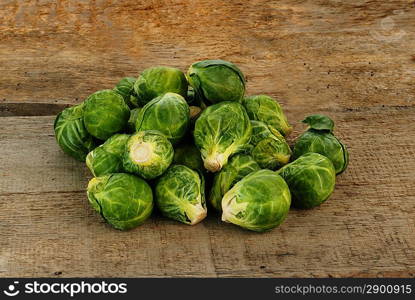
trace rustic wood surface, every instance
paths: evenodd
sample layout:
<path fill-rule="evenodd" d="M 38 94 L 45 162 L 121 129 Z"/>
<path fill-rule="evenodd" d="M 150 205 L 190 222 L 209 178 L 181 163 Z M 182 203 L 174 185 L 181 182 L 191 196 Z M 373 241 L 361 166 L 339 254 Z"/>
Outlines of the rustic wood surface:
<path fill-rule="evenodd" d="M 0 276 L 122 276 L 276 277 L 297 276 L 328 277 L 415 276 L 415 1 L 393 0 L 357 0 L 207 1 L 163 0 L 146 1 L 84 0 L 72 1 L 32 0 L 28 1 L 0 0 Z M 248 76 L 248 94 L 266 93 L 280 99 L 294 128 L 293 139 L 305 128 L 298 122 L 309 113 L 326 113 L 335 120 L 337 133 L 349 147 L 351 158 L 349 169 L 338 178 L 337 188 L 329 201 L 316 209 L 304 211 L 292 210 L 284 224 L 272 231 L 264 234 L 251 233 L 221 222 L 213 212 L 202 224 L 190 227 L 156 216 L 140 227 L 127 232 L 119 232 L 106 225 L 87 203 L 85 188 L 90 175 L 84 165 L 63 154 L 55 143 L 52 126 L 55 114 L 68 105 L 81 102 L 87 95 L 99 89 L 110 88 L 123 76 L 136 76 L 144 68 L 154 65 L 170 65 L 186 70 L 191 62 L 208 58 L 220 58 L 236 62 Z"/>

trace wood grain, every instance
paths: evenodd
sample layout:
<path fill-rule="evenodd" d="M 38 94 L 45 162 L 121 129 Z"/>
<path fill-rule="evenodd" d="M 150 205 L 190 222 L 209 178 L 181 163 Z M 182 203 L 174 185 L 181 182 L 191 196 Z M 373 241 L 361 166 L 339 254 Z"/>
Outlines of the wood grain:
<path fill-rule="evenodd" d="M 414 230 L 415 194 L 413 137 L 404 133 L 415 132 L 415 108 L 390 108 L 348 112 L 328 112 L 338 123 L 337 131 L 349 147 L 352 160 L 348 172 L 338 177 L 337 188 L 331 199 L 319 208 L 307 211 L 292 210 L 287 220 L 281 227 L 264 234 L 249 233 L 229 224 L 223 224 L 214 213 L 203 223 L 194 227 L 189 227 L 156 216 L 137 229 L 127 232 L 119 232 L 106 225 L 88 206 L 85 190 L 89 174 L 83 165 L 65 156 L 56 145 L 52 131 L 53 117 L 4 117 L 0 119 L 2 143 L 0 157 L 8 157 L 0 167 L 1 180 L 0 193 L 1 228 L 0 239 L 5 243 L 0 252 L 4 261 L 0 268 L 0 274 L 6 276 L 54 276 L 55 272 L 65 276 L 336 276 L 413 276 L 415 272 L 415 239 Z M 385 125 L 387 119 L 389 131 L 378 130 Z M 296 125 L 294 136 L 298 135 L 301 125 Z M 291 121 L 298 121 L 290 112 Z"/>
<path fill-rule="evenodd" d="M 248 93 L 267 93 L 277 97 L 290 106 L 309 104 L 316 108 L 342 108 L 384 105 L 413 105 L 415 92 L 413 55 L 415 46 L 413 1 L 366 1 L 360 0 L 346 1 L 332 0 L 298 1 L 294 0 L 270 1 L 259 0 L 247 1 L 185 1 L 181 0 L 125 1 L 106 0 L 94 1 L 74 1 L 33 0 L 29 1 L 0 1 L 0 99 L 5 102 L 78 103 L 95 90 L 112 87 L 122 76 L 139 74 L 144 68 L 155 65 L 171 65 L 185 70 L 196 60 L 220 57 L 237 63 L 248 76 Z M 390 38 L 389 42 L 377 39 L 378 36 Z"/>
<path fill-rule="evenodd" d="M 102 0 L 70 1 L 34 0 L 26 1 L 2 0 L 0 7 L 0 276 L 18 277 L 43 276 L 116 276 L 286 277 L 290 276 L 331 277 L 349 276 L 358 277 L 415 277 L 415 52 L 414 1 L 382 1 L 378 0 L 252 1 L 186 1 L 182 0 L 126 1 Z M 67 106 L 79 102 L 95 90 L 112 87 L 122 76 L 139 74 L 142 69 L 154 65 L 176 66 L 184 70 L 193 62 L 204 58 L 223 58 L 237 63 L 248 76 L 248 94 L 266 93 L 280 99 L 295 129 L 290 142 L 305 128 L 298 122 L 310 113 L 326 113 L 336 121 L 336 134 L 348 145 L 351 157 L 349 169 L 338 178 L 336 190 L 330 200 L 320 207 L 309 211 L 292 210 L 286 222 L 273 231 L 263 234 L 251 233 L 229 224 L 223 224 L 213 212 L 203 223 L 193 227 L 185 226 L 156 215 L 139 228 L 121 233 L 106 225 L 87 203 L 85 188 L 90 175 L 85 166 L 63 154 L 55 142 L 52 127 L 55 113 Z"/>

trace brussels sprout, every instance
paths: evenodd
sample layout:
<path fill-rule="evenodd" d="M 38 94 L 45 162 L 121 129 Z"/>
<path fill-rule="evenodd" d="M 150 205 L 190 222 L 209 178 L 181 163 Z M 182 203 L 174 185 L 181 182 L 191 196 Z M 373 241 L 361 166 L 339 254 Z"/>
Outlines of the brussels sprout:
<path fill-rule="evenodd" d="M 164 134 L 173 144 L 177 143 L 186 133 L 190 122 L 190 114 L 189 107 L 183 97 L 174 93 L 167 93 L 152 100 L 141 109 L 137 118 L 136 125 L 136 131 L 153 130 L 157 130 Z"/>
<path fill-rule="evenodd" d="M 312 208 L 319 205 L 328 199 L 335 187 L 335 170 L 331 161 L 324 156 L 316 153 L 308 153 L 303 155 L 294 161 L 281 168 L 281 169 L 276 172 L 283 177 L 289 186 L 292 196 L 293 206 L 302 209 Z"/>
<path fill-rule="evenodd" d="M 54 125 L 55 136 L 58 144 L 64 152 L 80 161 L 85 161 L 86 156 L 91 150 L 95 148 L 95 144 L 92 137 L 85 128 L 83 119 L 84 109 L 84 105 L 80 104 L 69 108 L 67 108 L 58 114 L 55 120 Z"/>
<path fill-rule="evenodd" d="M 283 136 L 287 136 L 292 132 L 292 128 L 289 124 L 285 115 L 284 114 L 280 105 L 276 100 L 268 96 L 264 95 L 258 95 L 256 96 L 247 97 L 242 100 L 242 103 L 246 110 L 250 119 L 253 120 L 261 121 L 274 129 L 279 131 Z"/>
<path fill-rule="evenodd" d="M 130 111 L 130 117 L 127 123 L 127 131 L 130 133 L 134 133 L 136 130 L 136 125 L 139 113 L 141 109 L 142 108 L 135 108 Z"/>
<path fill-rule="evenodd" d="M 192 144 L 188 143 L 190 144 L 182 144 L 177 146 L 174 150 L 174 154 L 173 163 L 175 164 L 184 165 L 194 170 L 204 171 L 203 170 L 203 163 L 200 152 L 196 146 Z"/>
<path fill-rule="evenodd" d="M 291 150 L 289 146 L 282 135 L 276 130 L 268 126 L 264 123 L 260 121 L 251 121 L 252 128 L 252 132 L 251 143 L 253 145 L 253 149 L 251 151 L 252 156 L 260 166 L 261 168 L 265 168 L 275 170 L 288 163 L 291 155 Z"/>
<path fill-rule="evenodd" d="M 286 182 L 277 174 L 270 170 L 260 170 L 251 173 L 235 184 L 224 196 L 222 200 L 222 221 L 229 222 L 247 229 L 260 232 L 272 229 L 282 223 L 288 214 L 291 202 L 291 195 Z"/>
<path fill-rule="evenodd" d="M 228 164 L 219 172 L 215 174 L 213 181 L 213 185 L 210 191 L 209 201 L 216 210 L 221 211 L 221 202 L 224 195 L 239 181 L 244 177 L 252 172 L 260 170 L 260 167 L 254 159 L 249 155 L 243 154 L 239 154 L 234 156 L 230 159 Z"/>
<path fill-rule="evenodd" d="M 189 83 L 193 88 L 197 98 L 207 103 L 217 103 L 223 101 L 237 101 L 241 100 L 245 92 L 245 79 L 243 74 L 238 67 L 229 62 L 221 60 L 205 60 L 192 64 L 188 71 L 187 76 Z"/>
<path fill-rule="evenodd" d="M 113 90 L 119 94 L 123 97 L 125 102 L 131 109 L 137 107 L 138 107 L 138 102 L 134 89 L 134 84 L 136 80 L 136 78 L 130 77 L 125 77 L 118 82 L 116 86 Z"/>
<path fill-rule="evenodd" d="M 87 166 L 95 177 L 101 176 L 113 173 L 118 173 L 123 171 L 122 163 L 123 155 L 125 151 L 127 140 L 129 139 L 129 135 L 125 134 L 115 134 L 110 138 L 102 145 L 96 148 L 89 153 L 86 158 L 86 164 Z"/>
<path fill-rule="evenodd" d="M 127 143 L 126 151 L 123 158 L 123 168 L 128 172 L 137 174 L 146 179 L 152 179 L 157 177 L 164 173 L 171 163 L 173 159 L 173 147 L 166 137 L 158 131 L 152 130 L 145 131 L 141 131 L 134 134 L 130 137 Z"/>
<path fill-rule="evenodd" d="M 172 165 L 158 181 L 155 188 L 156 203 L 162 214 L 167 217 L 181 222 L 187 224 L 193 225 L 198 223 L 206 217 L 207 213 L 204 191 L 204 180 L 202 174 L 187 167 L 182 165 Z"/>
<path fill-rule="evenodd" d="M 101 140 L 105 140 L 114 135 L 112 134 L 125 130 L 130 114 L 130 110 L 123 100 L 122 96 L 112 90 L 102 90 L 90 95 L 85 102 L 84 117 L 84 121 L 86 128 L 91 135 Z"/>
<path fill-rule="evenodd" d="M 166 67 L 161 66 L 159 67 L 155 67 L 144 70 L 138 78 L 134 85 L 134 89 L 137 95 L 139 104 L 144 105 L 151 100 L 168 92 L 176 93 L 186 98 L 188 89 L 188 84 L 185 76 L 183 72 L 176 68 Z"/>
<path fill-rule="evenodd" d="M 223 102 L 210 106 L 204 110 L 195 123 L 194 137 L 196 146 L 200 149 L 205 168 L 212 172 L 217 172 L 226 164 L 230 156 L 244 150 L 251 137 L 252 129 L 250 121 L 244 108 L 238 102 Z"/>
<path fill-rule="evenodd" d="M 303 122 L 309 125 L 309 129 L 298 138 L 294 147 L 293 154 L 294 158 L 297 158 L 306 153 L 313 152 L 321 154 L 325 156 L 331 160 L 333 164 L 337 175 L 341 173 L 348 167 L 349 155 L 346 146 L 338 139 L 333 134 L 334 122 L 329 117 L 321 115 L 313 115 L 306 118 Z"/>
<path fill-rule="evenodd" d="M 130 229 L 142 224 L 151 214 L 153 207 L 153 197 L 151 188 L 144 180 L 134 175 L 122 173 L 116 173 L 91 179 L 88 185 L 87 195 L 91 205 L 103 218 L 107 222 L 117 229 L 124 230 Z"/>

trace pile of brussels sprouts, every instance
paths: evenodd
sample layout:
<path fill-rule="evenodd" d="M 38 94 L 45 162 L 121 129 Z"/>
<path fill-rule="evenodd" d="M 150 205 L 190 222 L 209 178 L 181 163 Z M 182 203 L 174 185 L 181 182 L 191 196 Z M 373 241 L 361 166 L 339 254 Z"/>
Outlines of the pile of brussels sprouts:
<path fill-rule="evenodd" d="M 120 230 L 131 229 L 143 223 L 151 214 L 155 203 L 162 215 L 186 224 L 195 225 L 207 216 L 208 205 L 222 214 L 222 221 L 233 223 L 247 229 L 260 232 L 274 228 L 283 222 L 292 206 L 303 209 L 313 208 L 326 201 L 334 190 L 336 176 L 346 169 L 348 162 L 348 153 L 346 148 L 333 133 L 334 123 L 328 116 L 313 115 L 302 121 L 310 126 L 296 141 L 292 149 L 284 139 L 293 131 L 278 102 L 267 95 L 245 96 L 245 78 L 239 68 L 230 62 L 219 60 L 205 60 L 191 65 L 186 75 L 178 69 L 169 67 L 155 67 L 144 70 L 138 78 L 124 78 L 112 89 L 98 91 L 89 96 L 83 103 L 66 109 L 57 115 L 54 125 L 56 139 L 63 151 L 86 164 L 94 177 L 88 184 L 87 195 L 91 206 L 111 225 Z"/>

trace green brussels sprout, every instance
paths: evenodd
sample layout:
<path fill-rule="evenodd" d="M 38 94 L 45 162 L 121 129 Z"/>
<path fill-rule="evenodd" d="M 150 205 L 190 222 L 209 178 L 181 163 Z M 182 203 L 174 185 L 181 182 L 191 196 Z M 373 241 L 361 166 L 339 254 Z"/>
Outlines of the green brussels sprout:
<path fill-rule="evenodd" d="M 147 130 L 138 132 L 132 135 L 127 142 L 127 147 L 123 159 L 123 164 L 124 170 L 130 173 L 134 173 L 146 179 L 152 179 L 157 177 L 164 173 L 171 163 L 173 159 L 173 147 L 166 137 L 158 131 L 154 130 Z"/>
<path fill-rule="evenodd" d="M 246 110 L 250 119 L 264 122 L 266 124 L 274 129 L 279 131 L 283 136 L 288 136 L 292 132 L 292 128 L 289 124 L 285 115 L 284 114 L 280 105 L 276 100 L 268 96 L 264 95 L 258 95 L 256 96 L 245 97 L 242 101 L 242 103 Z"/>
<path fill-rule="evenodd" d="M 95 177 L 101 176 L 113 173 L 118 173 L 123 171 L 123 165 L 122 161 L 126 146 L 127 141 L 130 136 L 126 134 L 115 134 L 106 141 L 105 143 L 91 151 L 86 158 L 86 164 L 87 166 Z"/>
<path fill-rule="evenodd" d="M 238 102 L 220 102 L 205 109 L 195 123 L 194 137 L 196 146 L 200 149 L 205 168 L 212 172 L 218 172 L 227 162 L 229 157 L 245 149 L 250 140 L 252 131 L 251 123 L 245 110 Z"/>
<path fill-rule="evenodd" d="M 102 216 L 105 221 L 117 229 L 124 230 L 130 229 L 142 224 L 151 214 L 154 205 L 152 191 L 149 185 L 142 179 L 131 174 L 118 173 L 92 178 L 88 185 L 87 194 L 89 202 L 94 209 Z"/>
<path fill-rule="evenodd" d="M 223 196 L 239 181 L 247 175 L 253 172 L 261 169 L 257 162 L 249 155 L 243 154 L 237 154 L 230 159 L 228 164 L 219 172 L 215 174 L 213 181 L 213 185 L 210 191 L 209 197 L 209 201 L 216 210 L 221 211 L 222 209 L 221 204 Z"/>
<path fill-rule="evenodd" d="M 182 165 L 172 165 L 160 178 L 156 184 L 155 191 L 156 199 L 156 203 L 162 214 L 167 217 L 186 224 L 194 225 L 206 218 L 207 212 L 204 191 L 204 179 L 201 173 Z"/>
<path fill-rule="evenodd" d="M 154 67 L 146 69 L 139 76 L 134 85 L 134 89 L 140 105 L 144 105 L 155 98 L 169 92 L 178 94 L 184 97 L 187 97 L 188 88 L 188 84 L 184 73 L 178 69 L 169 67 L 159 66 L 161 67 Z"/>
<path fill-rule="evenodd" d="M 137 118 L 136 125 L 136 131 L 157 130 L 164 134 L 173 144 L 177 143 L 186 133 L 189 126 L 190 118 L 190 114 L 189 107 L 183 97 L 174 93 L 167 93 L 152 100 L 141 109 Z"/>
<path fill-rule="evenodd" d="M 84 161 L 88 153 L 96 147 L 92 136 L 88 132 L 85 127 L 83 118 L 84 110 L 84 105 L 80 104 L 72 107 L 67 108 L 58 114 L 54 123 L 54 130 L 56 139 L 58 144 L 64 152 L 80 161 Z"/>
<path fill-rule="evenodd" d="M 86 128 L 91 135 L 101 140 L 105 140 L 112 136 L 112 135 L 125 129 L 130 115 L 130 110 L 121 95 L 120 95 L 112 90 L 102 90 L 90 95 L 85 102 L 84 117 L 84 121 Z"/>
<path fill-rule="evenodd" d="M 134 133 L 136 130 L 136 125 L 139 113 L 141 109 L 142 108 L 135 108 L 130 111 L 130 117 L 127 123 L 127 131 L 130 133 Z"/>
<path fill-rule="evenodd" d="M 134 89 L 134 84 L 136 80 L 136 78 L 130 77 L 126 77 L 121 79 L 113 90 L 119 94 L 123 97 L 126 104 L 132 109 L 139 106 L 137 98 Z"/>
<path fill-rule="evenodd" d="M 270 170 L 260 170 L 251 173 L 235 184 L 224 196 L 222 200 L 222 219 L 223 221 L 232 223 L 246 229 L 261 232 L 272 229 L 282 223 L 288 214 L 291 202 L 291 195 L 287 184 L 282 177 Z"/>
<path fill-rule="evenodd" d="M 189 83 L 193 88 L 197 98 L 204 102 L 213 104 L 223 101 L 240 101 L 244 95 L 245 91 L 245 79 L 243 74 L 238 67 L 229 62 L 221 60 L 205 60 L 203 61 L 197 62 L 191 65 L 188 71 L 187 76 Z"/>
<path fill-rule="evenodd" d="M 317 153 L 308 153 L 301 156 L 297 159 L 278 170 L 277 173 L 283 177 L 289 186 L 292 196 L 293 206 L 299 208 L 306 209 L 315 207 L 326 201 L 333 192 L 335 185 L 335 170 L 331 161 L 324 156 Z"/>
<path fill-rule="evenodd" d="M 293 149 L 293 155 L 295 159 L 306 153 L 313 152 L 321 154 L 325 156 L 331 160 L 333 164 L 337 174 L 342 173 L 348 167 L 349 155 L 346 146 L 338 139 L 333 135 L 334 123 L 329 117 L 321 115 L 313 115 L 306 118 L 303 122 L 309 125 L 309 129 L 298 138 Z"/>
<path fill-rule="evenodd" d="M 272 170 L 276 170 L 289 162 L 291 154 L 291 150 L 284 138 L 278 131 L 260 121 L 251 120 L 252 130 L 251 143 L 253 147 L 251 151 L 251 155 L 260 166 L 260 167 Z"/>
<path fill-rule="evenodd" d="M 173 162 L 174 164 L 183 165 L 195 170 L 203 171 L 204 170 L 203 165 L 203 163 L 199 149 L 193 144 L 187 143 L 186 144 L 182 144 L 175 147 L 174 152 Z"/>

